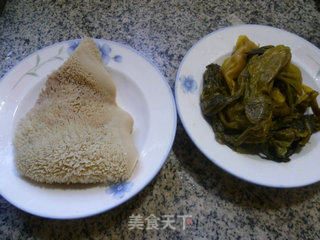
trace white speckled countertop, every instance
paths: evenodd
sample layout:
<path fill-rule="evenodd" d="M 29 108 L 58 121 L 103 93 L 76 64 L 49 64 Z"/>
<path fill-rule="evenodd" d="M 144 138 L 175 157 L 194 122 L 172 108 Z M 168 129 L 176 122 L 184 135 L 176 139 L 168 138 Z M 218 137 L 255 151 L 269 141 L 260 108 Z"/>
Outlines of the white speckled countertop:
<path fill-rule="evenodd" d="M 84 219 L 64 221 L 45 219 L 30 215 L 15 208 L 0 196 L 0 239 L 183 239 L 320 239 L 320 184 L 297 189 L 274 189 L 256 186 L 233 177 L 214 165 L 200 153 L 186 134 L 180 122 L 178 122 L 177 135 L 171 152 L 163 168 L 154 180 L 139 194 L 118 208 L 99 215 Z M 240 23 L 251 23 L 269 25 L 284 29 L 299 35 L 320 47 L 320 2 L 316 0 L 249 1 L 231 0 L 200 1 L 102 1 L 40 0 L 36 1 L 8 0 L 3 12 L 0 16 L 0 77 L 21 60 L 36 50 L 60 41 L 87 36 L 108 39 L 128 44 L 152 60 L 173 87 L 177 69 L 186 51 L 201 37 L 219 28 Z M 144 219 L 153 214 L 161 219 L 164 215 L 174 215 L 176 229 L 147 229 L 145 224 L 142 229 L 129 230 L 129 217 L 140 214 Z M 184 231 L 178 215 L 193 215 Z"/>

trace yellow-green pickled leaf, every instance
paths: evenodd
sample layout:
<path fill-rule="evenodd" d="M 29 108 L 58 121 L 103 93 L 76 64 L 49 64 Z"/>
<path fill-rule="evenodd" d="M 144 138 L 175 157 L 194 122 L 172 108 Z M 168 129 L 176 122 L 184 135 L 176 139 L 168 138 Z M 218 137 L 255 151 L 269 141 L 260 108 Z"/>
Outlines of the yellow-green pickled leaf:
<path fill-rule="evenodd" d="M 258 48 L 256 44 L 251 41 L 245 36 L 243 36 L 243 35 L 238 38 L 235 49 L 232 55 L 224 61 L 221 67 L 221 70 L 224 77 L 229 88 L 231 95 L 234 95 L 235 80 L 239 75 L 244 68 L 246 64 L 246 61 L 247 57 L 246 52 L 250 51 L 250 50 Z"/>
<path fill-rule="evenodd" d="M 309 87 L 302 84 L 302 77 L 299 68 L 291 63 L 291 49 L 283 45 L 273 46 L 263 46 L 259 48 L 245 36 L 240 36 L 232 56 L 226 59 L 221 67 L 216 64 L 208 65 L 203 77 L 204 83 L 201 98 L 201 108 L 206 120 L 212 125 L 217 141 L 228 146 L 239 153 L 246 153 L 257 154 L 264 158 L 280 162 L 290 161 L 289 157 L 295 153 L 309 141 L 311 134 L 320 131 L 320 111 L 317 101 L 318 92 Z M 311 107 L 314 114 L 305 115 L 306 110 Z"/>

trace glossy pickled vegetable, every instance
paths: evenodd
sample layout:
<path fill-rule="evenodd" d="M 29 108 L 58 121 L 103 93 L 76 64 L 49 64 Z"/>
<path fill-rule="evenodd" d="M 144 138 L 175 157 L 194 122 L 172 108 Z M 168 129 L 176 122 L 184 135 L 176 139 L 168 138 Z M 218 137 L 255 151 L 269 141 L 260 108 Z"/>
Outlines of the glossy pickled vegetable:
<path fill-rule="evenodd" d="M 309 140 L 311 135 L 320 130 L 320 110 L 317 103 L 318 92 L 302 84 L 302 77 L 299 68 L 291 63 L 291 55 L 290 48 L 282 45 L 274 46 L 264 46 L 259 48 L 245 36 L 239 36 L 233 55 L 225 60 L 222 66 L 215 64 L 208 65 L 203 76 L 203 91 L 201 97 L 201 108 L 204 116 L 213 128 L 216 138 L 219 142 L 227 145 L 237 152 L 257 154 L 264 158 L 280 162 L 289 161 L 289 157 L 300 150 Z M 314 114 L 304 114 L 310 106 Z"/>
<path fill-rule="evenodd" d="M 235 48 L 234 52 L 230 57 L 225 59 L 221 67 L 222 73 L 228 86 L 231 95 L 235 94 L 234 93 L 235 80 L 240 73 L 242 71 L 246 64 L 247 52 L 253 49 L 257 49 L 258 48 L 256 44 L 251 41 L 245 36 L 241 35 L 238 39 Z"/>

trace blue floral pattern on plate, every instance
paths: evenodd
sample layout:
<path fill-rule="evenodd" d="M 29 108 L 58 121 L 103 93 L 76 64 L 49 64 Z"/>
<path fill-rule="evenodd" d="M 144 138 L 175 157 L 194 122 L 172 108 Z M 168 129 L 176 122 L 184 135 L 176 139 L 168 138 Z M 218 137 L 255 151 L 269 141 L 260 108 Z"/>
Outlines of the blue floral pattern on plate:
<path fill-rule="evenodd" d="M 181 88 L 184 93 L 193 93 L 197 90 L 198 86 L 197 82 L 194 80 L 193 76 L 189 75 L 187 76 L 181 76 L 179 79 L 181 83 Z"/>
<path fill-rule="evenodd" d="M 67 48 L 67 52 L 70 56 L 71 55 L 73 51 L 77 48 L 80 43 L 80 40 L 73 40 L 75 41 L 71 41 L 69 44 L 69 47 Z"/>
<path fill-rule="evenodd" d="M 118 55 L 117 55 L 113 57 L 114 61 L 118 62 L 118 63 L 122 62 L 122 56 Z"/>
<path fill-rule="evenodd" d="M 110 59 L 113 59 L 114 61 L 119 63 L 122 62 L 122 56 L 118 55 L 116 55 L 113 57 L 110 56 L 112 50 L 109 45 L 105 43 L 101 44 L 96 41 L 95 41 L 100 51 L 103 62 L 104 65 L 108 65 Z M 71 55 L 73 51 L 77 48 L 81 41 L 79 40 L 75 40 L 70 42 L 67 52 L 70 56 Z"/>
<path fill-rule="evenodd" d="M 106 193 L 109 194 L 111 194 L 114 198 L 119 199 L 123 198 L 126 193 L 132 188 L 133 184 L 132 182 L 122 182 L 124 183 L 119 183 L 112 185 L 111 185 L 106 189 Z"/>

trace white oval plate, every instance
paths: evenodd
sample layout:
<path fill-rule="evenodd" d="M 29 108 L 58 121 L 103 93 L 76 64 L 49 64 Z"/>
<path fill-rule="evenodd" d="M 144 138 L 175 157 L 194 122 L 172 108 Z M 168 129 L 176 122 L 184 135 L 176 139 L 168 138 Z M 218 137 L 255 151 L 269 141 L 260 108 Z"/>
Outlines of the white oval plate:
<path fill-rule="evenodd" d="M 312 44 L 298 36 L 289 32 L 268 26 L 254 25 L 238 25 L 218 30 L 207 35 L 194 44 L 192 48 L 186 53 L 179 67 L 175 84 L 175 93 L 177 109 L 181 120 L 188 134 L 195 144 L 205 156 L 218 166 L 230 173 L 240 178 L 253 183 L 273 187 L 297 187 L 314 183 L 320 180 L 320 133 L 313 134 L 309 143 L 304 147 L 300 153 L 292 155 L 290 163 L 279 163 L 262 159 L 257 156 L 245 154 L 240 154 L 233 151 L 227 146 L 219 144 L 215 139 L 213 130 L 203 117 L 200 108 L 200 97 L 202 90 L 202 77 L 207 65 L 213 62 L 221 64 L 224 59 L 231 54 L 239 35 L 247 35 L 249 39 L 260 45 L 272 45 L 283 44 L 291 47 L 292 57 L 292 61 L 301 69 L 303 77 L 303 82 L 318 91 L 320 90 L 320 50 Z"/>
<path fill-rule="evenodd" d="M 174 99 L 170 88 L 162 74 L 149 60 L 130 47 L 116 42 L 99 39 L 94 39 L 99 47 L 105 65 L 107 65 L 115 81 L 117 89 L 117 99 L 118 105 L 131 114 L 134 120 L 134 141 L 139 153 L 139 160 L 131 177 L 127 182 L 107 187 L 99 185 L 77 185 L 69 186 L 38 184 L 24 179 L 16 172 L 14 164 L 14 153 L 12 142 L 15 127 L 20 118 L 33 106 L 41 90 L 44 86 L 46 76 L 61 65 L 78 45 L 81 40 L 72 40 L 58 43 L 40 50 L 27 57 L 4 76 L 0 84 L 0 192 L 2 196 L 15 206 L 27 212 L 43 217 L 63 219 L 78 218 L 93 215 L 113 208 L 131 198 L 146 186 L 160 170 L 168 155 L 174 139 L 176 128 L 176 112 Z"/>

